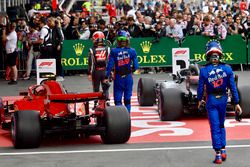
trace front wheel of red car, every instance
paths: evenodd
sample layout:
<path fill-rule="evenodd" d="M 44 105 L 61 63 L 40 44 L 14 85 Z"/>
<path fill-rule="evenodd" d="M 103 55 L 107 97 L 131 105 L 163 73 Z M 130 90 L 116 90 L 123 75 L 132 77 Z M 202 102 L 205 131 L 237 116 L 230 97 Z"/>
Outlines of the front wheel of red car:
<path fill-rule="evenodd" d="M 41 130 L 40 117 L 40 113 L 36 111 L 28 110 L 23 110 L 21 111 L 17 111 L 13 114 L 11 122 L 11 129 L 12 141 L 15 148 L 36 148 L 40 146 L 41 138 Z"/>
<path fill-rule="evenodd" d="M 131 122 L 130 115 L 127 110 L 125 106 L 109 106 L 111 107 L 106 107 L 106 108 L 103 119 L 104 125 L 106 128 L 105 132 L 102 134 L 101 135 L 101 136 L 103 143 L 108 144 L 115 144 L 124 143 L 128 141 L 130 137 L 131 133 Z"/>

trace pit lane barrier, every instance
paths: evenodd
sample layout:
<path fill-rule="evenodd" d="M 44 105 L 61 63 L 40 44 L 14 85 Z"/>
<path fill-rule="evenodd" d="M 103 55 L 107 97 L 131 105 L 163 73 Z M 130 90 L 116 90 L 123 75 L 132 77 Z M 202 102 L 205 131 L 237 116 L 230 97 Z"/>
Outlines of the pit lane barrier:
<path fill-rule="evenodd" d="M 190 52 L 190 59 L 202 59 L 205 64 L 205 47 L 206 43 L 211 39 L 203 36 L 187 36 L 181 43 L 173 39 L 167 37 L 163 37 L 157 42 L 155 42 L 154 38 L 132 38 L 130 41 L 130 46 L 136 50 L 140 67 L 168 67 L 172 66 L 172 48 L 189 48 Z M 65 40 L 63 44 L 62 55 L 62 63 L 64 70 L 74 70 L 87 69 L 88 63 L 88 52 L 92 45 L 92 40 Z M 227 36 L 226 40 L 220 41 L 223 49 L 223 59 L 226 63 L 234 65 L 238 64 L 242 65 L 243 64 L 248 65 L 249 54 L 250 50 L 247 54 L 247 45 L 246 41 L 242 39 L 241 35 L 233 35 L 231 36 Z M 112 47 L 116 47 L 116 44 L 110 46 Z"/>

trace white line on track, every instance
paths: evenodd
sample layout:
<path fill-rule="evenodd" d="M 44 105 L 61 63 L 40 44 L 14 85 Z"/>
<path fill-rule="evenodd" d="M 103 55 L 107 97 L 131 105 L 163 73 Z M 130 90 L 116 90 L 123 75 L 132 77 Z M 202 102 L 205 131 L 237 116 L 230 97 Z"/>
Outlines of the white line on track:
<path fill-rule="evenodd" d="M 155 151 L 174 150 L 187 150 L 206 149 L 210 149 L 213 147 L 209 146 L 194 146 L 192 147 L 168 147 L 144 148 L 126 149 L 116 149 L 90 150 L 81 150 L 63 151 L 50 151 L 32 152 L 18 152 L 4 153 L 0 153 L 0 156 L 10 156 L 27 155 L 32 155 L 51 154 L 67 154 L 86 153 L 98 153 L 117 152 L 127 152 L 146 151 Z M 229 148 L 250 148 L 250 145 L 230 145 L 226 147 Z"/>

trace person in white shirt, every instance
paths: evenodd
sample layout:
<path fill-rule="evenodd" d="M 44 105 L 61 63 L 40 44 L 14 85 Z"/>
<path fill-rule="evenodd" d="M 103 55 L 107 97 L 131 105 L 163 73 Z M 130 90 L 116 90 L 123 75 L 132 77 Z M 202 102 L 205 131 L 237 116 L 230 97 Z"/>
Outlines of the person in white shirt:
<path fill-rule="evenodd" d="M 172 38 L 173 38 L 178 41 L 182 39 L 183 37 L 183 31 L 181 27 L 182 26 L 180 26 L 176 24 L 176 20 L 174 19 L 170 19 L 169 25 L 166 27 L 166 36 Z"/>
<path fill-rule="evenodd" d="M 17 84 L 17 79 L 18 71 L 16 66 L 16 62 L 17 56 L 18 54 L 16 50 L 17 48 L 17 34 L 15 30 L 16 28 L 16 23 L 12 22 L 9 27 L 9 32 L 7 36 L 6 31 L 5 29 L 3 32 L 3 41 L 7 43 L 6 44 L 5 46 L 7 59 L 6 60 L 7 67 L 11 68 L 10 69 L 10 82 L 8 82 L 8 84 L 13 85 L 13 84 Z"/>
<path fill-rule="evenodd" d="M 54 54 L 53 52 L 52 39 L 52 30 L 55 26 L 55 19 L 53 17 L 49 17 L 47 20 L 47 24 L 46 25 L 46 20 L 45 18 L 41 18 L 40 21 L 40 27 L 42 27 L 40 33 L 40 37 L 38 41 L 34 43 L 37 44 L 37 43 L 41 44 L 41 54 L 40 58 L 43 59 L 49 58 L 53 58 Z"/>

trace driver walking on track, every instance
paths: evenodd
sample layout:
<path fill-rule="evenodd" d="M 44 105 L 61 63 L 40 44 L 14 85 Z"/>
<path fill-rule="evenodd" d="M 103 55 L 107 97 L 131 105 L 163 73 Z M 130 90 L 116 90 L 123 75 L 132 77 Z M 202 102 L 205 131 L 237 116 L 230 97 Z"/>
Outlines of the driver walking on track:
<path fill-rule="evenodd" d="M 129 113 L 131 110 L 131 98 L 132 94 L 133 84 L 132 72 L 138 69 L 139 68 L 137 56 L 135 49 L 129 47 L 129 40 L 130 36 L 129 33 L 123 30 L 119 30 L 117 34 L 117 39 L 118 47 L 112 49 L 110 55 L 106 72 L 106 79 L 105 83 L 110 76 L 111 75 L 111 71 L 115 65 L 114 72 L 114 92 L 113 90 L 115 106 L 116 105 L 122 105 L 122 97 L 124 93 L 124 103 Z M 133 64 L 133 67 L 130 66 Z"/>
<path fill-rule="evenodd" d="M 100 84 L 102 85 L 102 89 L 106 97 L 108 98 L 109 96 L 108 90 L 109 86 L 106 82 L 105 84 L 103 81 L 105 79 L 105 75 L 107 63 L 107 60 L 110 53 L 110 48 L 104 45 L 104 37 L 105 39 L 104 33 L 100 31 L 96 31 L 93 35 L 92 38 L 93 42 L 93 46 L 94 47 L 90 48 L 88 56 L 88 78 L 91 82 L 92 80 L 93 90 L 95 92 L 99 92 L 100 90 Z M 97 101 L 94 101 L 94 109 L 95 109 L 97 105 Z"/>
<path fill-rule="evenodd" d="M 240 115 L 242 114 L 242 110 L 239 104 L 239 99 L 238 92 L 236 86 L 232 69 L 230 66 L 224 63 L 220 62 L 223 54 L 221 46 L 218 41 L 209 41 L 206 46 L 206 59 L 209 63 L 205 65 L 205 67 L 200 69 L 199 83 L 198 85 L 197 94 L 199 102 L 198 107 L 199 109 L 203 103 L 204 91 L 206 91 L 206 108 L 208 113 L 208 117 L 210 125 L 211 136 L 213 149 L 215 150 L 215 159 L 213 162 L 216 164 L 220 164 L 227 159 L 226 149 L 226 133 L 224 125 L 226 114 L 226 108 L 228 99 L 227 92 L 227 88 L 229 88 L 231 92 L 232 96 L 232 101 L 235 105 L 236 113 Z"/>

